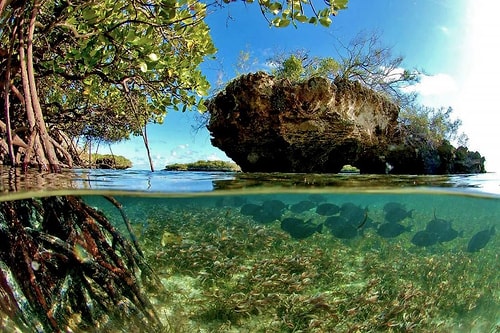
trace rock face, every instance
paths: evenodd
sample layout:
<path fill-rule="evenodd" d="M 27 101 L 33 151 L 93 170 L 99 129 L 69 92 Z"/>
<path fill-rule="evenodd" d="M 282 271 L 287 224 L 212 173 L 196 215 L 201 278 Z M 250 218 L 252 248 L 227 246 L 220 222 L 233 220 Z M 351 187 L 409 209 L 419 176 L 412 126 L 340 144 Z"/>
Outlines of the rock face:
<path fill-rule="evenodd" d="M 415 152 L 415 148 L 405 145 L 399 136 L 398 116 L 399 108 L 388 99 L 356 82 L 337 80 L 332 83 L 325 78 L 316 77 L 300 83 L 292 83 L 286 79 L 277 79 L 262 72 L 239 77 L 206 104 L 211 115 L 208 128 L 211 133 L 213 145 L 221 149 L 246 172 L 281 172 L 338 173 L 346 163 L 355 166 L 365 173 L 386 173 L 389 169 L 397 171 L 405 169 L 405 162 L 399 159 L 422 159 Z"/>

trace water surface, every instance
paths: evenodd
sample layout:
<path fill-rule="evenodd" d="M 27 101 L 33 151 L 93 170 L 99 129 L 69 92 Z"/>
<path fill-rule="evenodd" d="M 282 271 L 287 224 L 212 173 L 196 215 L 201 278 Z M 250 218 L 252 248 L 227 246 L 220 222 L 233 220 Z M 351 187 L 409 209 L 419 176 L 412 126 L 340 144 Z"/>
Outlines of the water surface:
<path fill-rule="evenodd" d="M 500 182 L 495 174 L 452 176 L 397 176 L 278 174 L 249 174 L 76 170 L 63 175 L 40 175 L 33 178 L 17 174 L 5 175 L 2 179 L 2 201 L 37 195 L 80 194 L 88 204 L 102 211 L 124 234 L 129 235 L 119 211 L 101 196 L 111 194 L 121 203 L 146 258 L 163 284 L 164 290 L 148 294 L 168 332 L 407 332 L 500 332 L 500 262 L 499 258 Z M 421 240 L 415 235 L 429 230 L 433 232 Z M 291 231 L 282 221 L 295 221 Z M 111 323 L 118 331 L 120 323 Z"/>

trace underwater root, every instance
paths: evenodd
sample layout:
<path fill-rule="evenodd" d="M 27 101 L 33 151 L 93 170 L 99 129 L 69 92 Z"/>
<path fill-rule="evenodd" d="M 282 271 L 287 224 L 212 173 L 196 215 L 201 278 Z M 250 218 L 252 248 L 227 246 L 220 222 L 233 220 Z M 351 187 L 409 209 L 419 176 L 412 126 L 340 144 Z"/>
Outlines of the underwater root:
<path fill-rule="evenodd" d="M 87 205 L 77 196 L 61 196 L 0 202 L 0 327 L 14 326 L 23 331 L 49 332 L 68 331 L 107 330 L 117 326 L 122 330 L 159 330 L 162 325 L 149 300 L 145 295 L 144 288 L 159 288 L 158 282 L 136 248 L 123 237 L 102 213 Z"/>

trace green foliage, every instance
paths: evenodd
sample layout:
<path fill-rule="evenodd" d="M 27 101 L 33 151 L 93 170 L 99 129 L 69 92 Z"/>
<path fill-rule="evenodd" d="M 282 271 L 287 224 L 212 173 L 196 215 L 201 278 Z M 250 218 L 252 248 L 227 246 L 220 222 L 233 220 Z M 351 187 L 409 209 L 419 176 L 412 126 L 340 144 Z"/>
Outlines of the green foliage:
<path fill-rule="evenodd" d="M 468 138 L 465 134 L 460 132 L 461 120 L 451 118 L 452 108 L 432 108 L 421 105 L 415 102 L 417 94 L 405 92 L 405 88 L 419 82 L 420 71 L 403 69 L 404 58 L 400 56 L 393 56 L 390 47 L 384 46 L 381 40 L 381 35 L 377 32 L 367 33 L 362 31 L 346 45 L 341 44 L 343 51 L 338 53 L 338 60 L 330 57 L 322 58 L 310 57 L 307 51 L 299 50 L 287 55 L 279 54 L 268 60 L 276 69 L 271 73 L 280 78 L 288 78 L 294 81 L 308 79 L 314 76 L 326 77 L 333 81 L 337 77 L 343 80 L 355 81 L 388 97 L 400 106 L 399 122 L 404 133 L 407 137 L 424 141 L 434 148 L 439 147 L 445 140 L 459 145 L 466 146 Z"/>
<path fill-rule="evenodd" d="M 167 165 L 164 170 L 175 171 L 236 171 L 240 171 L 240 169 L 235 163 L 231 162 L 217 160 L 213 161 L 205 160 L 202 160 L 186 164 L 178 163 Z"/>
<path fill-rule="evenodd" d="M 340 47 L 336 58 L 330 57 L 311 57 L 305 50 L 297 50 L 289 54 L 278 54 L 268 60 L 275 68 L 273 74 L 279 77 L 288 77 L 294 80 L 307 79 L 313 76 L 321 76 L 326 77 L 333 81 L 337 77 L 347 80 L 356 81 L 367 87 L 387 96 L 404 108 L 415 100 L 415 95 L 406 93 L 405 88 L 418 82 L 420 72 L 403 68 L 404 57 L 400 56 L 394 56 L 390 47 L 385 46 L 381 41 L 381 36 L 378 31 L 373 32 L 362 32 L 358 34 L 346 45 L 339 41 Z M 302 66 L 302 72 L 299 67 Z"/>
<path fill-rule="evenodd" d="M 127 169 L 132 167 L 132 162 L 125 157 L 120 155 L 104 154 L 92 154 L 92 162 L 96 167 L 101 168 L 105 167 L 106 168 L 123 169 Z"/>
<path fill-rule="evenodd" d="M 453 110 L 451 107 L 445 108 L 444 107 L 436 108 L 427 107 L 422 105 L 413 105 L 412 107 L 408 107 L 401 110 L 399 116 L 399 120 L 401 124 L 406 132 L 407 136 L 417 136 L 426 141 L 432 147 L 437 147 L 441 145 L 444 140 L 452 142 L 457 142 L 459 145 L 466 146 L 468 138 L 464 133 L 460 133 L 459 129 L 462 124 L 461 120 L 451 118 Z"/>
<path fill-rule="evenodd" d="M 236 65 L 235 66 L 235 71 L 237 75 L 242 75 L 250 72 L 253 66 L 257 64 L 257 59 L 252 56 L 252 52 L 247 49 L 248 50 L 240 50 Z"/>
<path fill-rule="evenodd" d="M 45 113 L 51 125 L 72 133 L 113 141 L 127 138 L 129 134 L 140 134 L 143 126 L 149 122 L 162 123 L 167 110 L 185 110 L 193 108 L 201 112 L 205 110 L 201 97 L 208 94 L 209 84 L 198 67 L 203 60 L 216 52 L 205 19 L 206 5 L 194 0 L 170 1 L 158 0 L 145 3 L 127 0 L 89 1 L 74 3 L 47 1 L 39 16 L 40 27 L 35 31 L 38 52 L 34 61 L 38 64 L 40 93 L 43 97 Z M 10 36 L 2 35 L 2 40 Z"/>
<path fill-rule="evenodd" d="M 331 16 L 335 16 L 339 10 L 346 9 L 347 7 L 348 0 L 331 0 L 325 1 L 326 7 L 319 10 L 316 9 L 313 1 L 303 0 L 280 1 L 266 0 L 259 0 L 258 2 L 264 16 L 271 26 L 278 27 L 280 28 L 289 26 L 291 24 L 296 27 L 297 23 L 307 23 L 316 25 L 319 24 L 325 27 L 329 27 L 332 22 Z M 248 3 L 254 2 L 254 0 L 244 0 Z M 225 4 L 230 2 L 233 0 L 224 0 Z"/>
<path fill-rule="evenodd" d="M 291 55 L 289 58 L 284 61 L 283 66 L 282 75 L 291 79 L 292 80 L 297 80 L 301 77 L 304 72 L 304 67 L 303 69 L 302 61 L 294 55 Z"/>
<path fill-rule="evenodd" d="M 20 31 L 31 30 L 26 26 L 34 22 L 33 53 L 28 54 L 28 62 L 35 64 L 36 78 L 36 93 L 40 96 L 41 112 L 50 134 L 65 132 L 74 137 L 83 136 L 90 140 L 113 142 L 125 139 L 132 135 L 146 136 L 145 128 L 148 123 L 162 123 L 168 110 L 197 110 L 203 113 L 206 109 L 203 100 L 210 88 L 207 80 L 198 67 L 208 57 L 216 53 L 208 26 L 205 22 L 208 7 L 215 4 L 194 0 L 154 0 L 150 1 L 116 0 L 94 1 L 90 0 L 72 1 L 49 0 L 27 2 L 3 1 L 0 11 L 0 76 L 7 78 L 7 65 L 20 59 L 19 50 L 26 49 L 27 44 Z M 285 1 L 259 0 L 258 4 L 263 14 L 272 26 L 282 27 L 299 22 L 328 26 L 337 11 L 346 8 L 347 0 L 329 0 L 324 7 L 315 9 L 312 2 L 301 0 Z M 12 103 L 10 113 L 17 117 L 13 122 L 18 127 L 26 127 L 26 107 L 17 102 Z M 10 79 L 21 95 L 25 94 L 18 65 L 8 70 L 12 75 Z M 29 96 L 18 96 L 18 101 Z M 224 0 L 227 4 L 233 0 Z"/>
<path fill-rule="evenodd" d="M 420 72 L 416 70 L 408 70 L 403 66 L 404 57 L 397 55 L 393 55 L 391 47 L 384 45 L 381 40 L 381 34 L 377 31 L 368 32 L 362 31 L 355 36 L 346 46 L 339 41 L 341 45 L 341 50 L 339 50 L 339 76 L 344 79 L 357 81 L 366 86 L 389 97 L 400 106 L 405 107 L 410 104 L 415 100 L 415 95 L 409 94 L 404 91 L 405 88 L 418 82 L 419 78 Z"/>
<path fill-rule="evenodd" d="M 293 81 L 307 80 L 308 79 L 315 76 L 319 76 L 326 77 L 333 80 L 339 69 L 339 65 L 336 60 L 330 57 L 323 58 L 317 57 L 311 57 L 304 51 L 297 51 L 287 56 L 282 54 L 267 60 L 276 67 L 273 74 L 280 78 L 287 78 Z"/>

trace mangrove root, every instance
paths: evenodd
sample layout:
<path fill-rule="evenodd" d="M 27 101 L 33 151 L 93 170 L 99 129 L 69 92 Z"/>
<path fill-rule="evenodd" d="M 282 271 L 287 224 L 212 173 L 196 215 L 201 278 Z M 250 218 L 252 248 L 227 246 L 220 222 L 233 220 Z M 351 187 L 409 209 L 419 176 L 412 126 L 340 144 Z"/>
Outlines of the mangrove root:
<path fill-rule="evenodd" d="M 157 280 L 144 278 L 152 273 L 135 247 L 121 235 L 102 213 L 84 203 L 80 198 L 73 196 L 54 196 L 49 197 L 0 202 L 0 313 L 0 329 L 8 319 L 11 325 L 23 330 L 55 332 L 62 331 L 107 331 L 114 327 L 124 331 L 158 331 L 162 324 L 144 292 L 145 284 L 154 284 Z"/>

